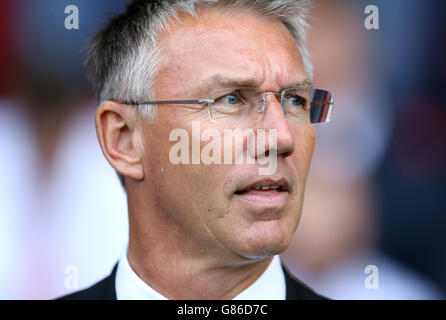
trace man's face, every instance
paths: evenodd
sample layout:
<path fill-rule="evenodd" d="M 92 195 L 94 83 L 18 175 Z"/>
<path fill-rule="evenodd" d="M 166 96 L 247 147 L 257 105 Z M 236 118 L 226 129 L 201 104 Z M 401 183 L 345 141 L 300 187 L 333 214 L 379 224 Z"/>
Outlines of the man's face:
<path fill-rule="evenodd" d="M 155 120 L 140 121 L 144 138 L 144 171 L 143 192 L 156 199 L 157 207 L 146 210 L 160 210 L 170 232 L 174 232 L 180 246 L 184 246 L 185 254 L 196 255 L 205 254 L 224 261 L 231 259 L 240 262 L 240 258 L 261 259 L 280 253 L 286 249 L 300 219 L 305 182 L 313 151 L 315 138 L 313 126 L 304 124 L 291 126 L 284 115 L 280 104 L 275 96 L 269 96 L 266 110 L 258 122 L 237 123 L 238 129 L 277 129 L 277 168 L 271 176 L 259 175 L 259 164 L 173 164 L 169 159 L 170 148 L 178 141 L 169 141 L 169 136 L 173 129 L 185 129 L 192 140 L 192 121 L 199 122 L 201 133 L 209 128 L 217 129 L 223 139 L 223 129 L 235 129 L 235 123 L 209 121 L 207 108 L 199 109 L 186 105 L 158 105 Z M 160 34 L 160 43 L 163 49 L 162 67 L 156 79 L 153 92 L 155 100 L 207 99 L 210 90 L 222 88 L 219 84 L 211 82 L 216 76 L 232 79 L 254 79 L 258 82 L 257 89 L 262 92 L 277 92 L 306 78 L 301 57 L 291 35 L 284 25 L 277 20 L 269 19 L 247 12 L 223 12 L 218 9 L 207 9 L 196 19 L 186 15 L 180 15 L 181 24 L 175 23 Z M 279 189 L 255 190 L 255 186 L 280 185 Z M 228 148 L 221 146 L 222 159 Z M 201 141 L 201 149 L 208 143 Z M 192 154 L 192 141 L 188 140 Z"/>

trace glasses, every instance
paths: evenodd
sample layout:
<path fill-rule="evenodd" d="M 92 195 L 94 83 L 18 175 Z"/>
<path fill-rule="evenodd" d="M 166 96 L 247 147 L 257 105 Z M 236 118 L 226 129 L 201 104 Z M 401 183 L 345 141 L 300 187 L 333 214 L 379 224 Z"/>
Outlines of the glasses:
<path fill-rule="evenodd" d="M 330 121 L 333 112 L 334 98 L 333 94 L 325 90 L 294 87 L 285 89 L 280 92 L 260 92 L 256 89 L 248 87 L 238 87 L 234 88 L 227 88 L 214 90 L 210 92 L 208 99 L 190 100 L 180 100 L 142 101 L 138 102 L 132 101 L 123 102 L 124 104 L 133 105 L 156 104 L 184 104 L 197 105 L 202 109 L 207 108 L 209 119 L 214 122 L 226 122 L 228 121 L 232 123 L 242 121 L 256 121 L 260 120 L 265 111 L 268 99 L 268 96 L 273 96 L 280 104 L 285 116 L 289 122 L 298 124 L 325 123 Z"/>

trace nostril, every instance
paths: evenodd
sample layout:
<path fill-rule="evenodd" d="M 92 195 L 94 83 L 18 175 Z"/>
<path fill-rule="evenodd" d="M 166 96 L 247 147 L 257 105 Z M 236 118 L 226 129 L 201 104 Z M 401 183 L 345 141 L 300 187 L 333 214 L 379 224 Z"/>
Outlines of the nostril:
<path fill-rule="evenodd" d="M 294 153 L 295 147 L 294 143 L 287 143 L 287 144 L 282 147 L 283 148 L 278 148 L 278 155 L 279 155 L 284 158 L 291 156 Z"/>

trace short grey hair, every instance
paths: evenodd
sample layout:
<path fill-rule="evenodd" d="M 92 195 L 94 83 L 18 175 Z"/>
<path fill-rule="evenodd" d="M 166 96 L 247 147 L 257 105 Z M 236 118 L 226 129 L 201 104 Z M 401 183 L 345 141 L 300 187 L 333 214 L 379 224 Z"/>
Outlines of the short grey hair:
<path fill-rule="evenodd" d="M 313 73 L 311 60 L 306 44 L 306 32 L 308 25 L 306 20 L 311 0 L 134 0 L 128 6 L 125 12 L 113 18 L 94 35 L 87 45 L 86 50 L 87 55 L 85 62 L 88 76 L 98 94 L 99 103 L 106 100 L 127 101 L 149 100 L 154 98 L 152 94 L 153 83 L 161 64 L 161 51 L 157 39 L 158 35 L 169 23 L 173 19 L 179 20 L 178 13 L 185 12 L 196 17 L 198 9 L 214 6 L 236 10 L 247 9 L 258 13 L 263 16 L 277 18 L 281 20 L 291 33 L 300 52 L 307 77 L 312 79 Z M 150 105 L 139 105 L 139 112 L 143 118 L 148 119 L 153 117 L 155 113 L 154 107 Z M 123 183 L 123 176 L 119 177 Z"/>

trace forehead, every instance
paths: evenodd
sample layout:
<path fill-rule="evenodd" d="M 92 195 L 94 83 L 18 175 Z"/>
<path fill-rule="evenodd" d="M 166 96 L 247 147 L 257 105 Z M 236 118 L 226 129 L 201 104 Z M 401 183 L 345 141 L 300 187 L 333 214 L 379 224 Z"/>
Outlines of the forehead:
<path fill-rule="evenodd" d="M 282 22 L 278 19 L 261 16 L 257 13 L 246 11 L 231 11 L 218 8 L 209 8 L 200 12 L 196 18 L 184 13 L 179 13 L 179 21 L 173 22 L 159 34 L 159 42 L 162 49 L 162 57 L 161 68 L 154 87 L 161 84 L 164 88 L 168 87 L 171 95 L 190 93 L 206 79 L 212 78 L 216 75 L 223 75 L 227 78 L 257 78 L 265 90 L 273 90 L 275 86 L 283 86 L 305 78 L 305 74 L 301 57 L 291 34 Z"/>

